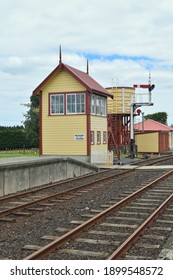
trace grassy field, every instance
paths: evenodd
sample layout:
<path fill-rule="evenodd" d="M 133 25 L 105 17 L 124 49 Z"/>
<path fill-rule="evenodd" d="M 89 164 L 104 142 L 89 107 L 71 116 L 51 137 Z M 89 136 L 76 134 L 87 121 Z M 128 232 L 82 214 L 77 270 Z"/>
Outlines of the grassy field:
<path fill-rule="evenodd" d="M 39 150 L 37 149 L 18 149 L 14 150 L 8 150 L 0 151 L 0 158 L 8 158 L 15 157 L 30 156 L 39 156 Z"/>

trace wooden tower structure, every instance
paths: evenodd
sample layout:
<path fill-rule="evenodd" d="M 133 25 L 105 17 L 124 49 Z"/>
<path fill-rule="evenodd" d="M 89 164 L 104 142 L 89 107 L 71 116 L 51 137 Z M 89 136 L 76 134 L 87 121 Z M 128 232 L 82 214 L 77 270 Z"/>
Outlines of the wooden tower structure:
<path fill-rule="evenodd" d="M 135 99 L 135 91 L 134 87 L 108 87 L 110 88 L 106 88 L 109 93 L 113 95 L 113 99 L 109 98 L 108 99 L 108 149 L 111 150 L 115 150 L 116 153 L 118 157 L 119 160 L 120 158 L 120 146 L 125 146 L 130 144 L 129 126 L 130 120 L 130 105 Z"/>

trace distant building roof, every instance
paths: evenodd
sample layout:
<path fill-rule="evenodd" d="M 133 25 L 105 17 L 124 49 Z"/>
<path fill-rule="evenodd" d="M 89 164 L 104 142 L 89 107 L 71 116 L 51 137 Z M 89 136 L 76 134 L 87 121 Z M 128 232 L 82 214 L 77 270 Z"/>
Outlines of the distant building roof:
<path fill-rule="evenodd" d="M 61 71 L 67 71 L 85 87 L 91 93 L 97 93 L 103 95 L 103 96 L 112 97 L 112 95 L 103 87 L 98 83 L 90 76 L 86 73 L 82 71 L 65 64 L 61 63 L 39 84 L 33 92 L 33 95 L 39 94 L 40 91 L 47 82 L 56 74 Z"/>
<path fill-rule="evenodd" d="M 135 130 L 142 131 L 144 125 L 144 129 L 145 133 L 147 131 L 165 131 L 170 132 L 168 131 L 173 131 L 173 128 L 169 126 L 163 124 L 155 121 L 151 119 L 146 119 L 148 120 L 144 120 L 144 124 L 141 122 L 135 124 L 134 127 Z"/>

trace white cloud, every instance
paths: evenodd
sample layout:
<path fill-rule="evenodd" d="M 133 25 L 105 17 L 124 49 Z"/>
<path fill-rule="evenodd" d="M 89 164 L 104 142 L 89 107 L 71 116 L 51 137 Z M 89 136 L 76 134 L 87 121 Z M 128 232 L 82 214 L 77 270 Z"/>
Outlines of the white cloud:
<path fill-rule="evenodd" d="M 153 108 L 143 108 L 152 112 L 167 111 L 169 115 L 169 124 L 173 123 L 173 115 L 171 106 L 173 82 L 172 76 L 173 68 L 173 27 L 172 23 L 173 13 L 172 0 L 155 0 L 151 1 L 127 0 L 122 1 L 116 0 L 48 0 L 0 0 L 0 36 L 1 40 L 0 49 L 0 125 L 19 124 L 23 119 L 22 115 L 23 109 L 19 103 L 27 103 L 33 90 L 58 64 L 58 46 L 62 44 L 63 62 L 85 71 L 86 67 L 86 56 L 92 57 L 90 61 L 90 75 L 104 86 L 111 86 L 113 80 L 121 86 L 131 86 L 135 83 L 147 83 L 149 70 L 151 70 L 152 80 L 157 85 L 153 94 L 154 104 Z M 4 123 L 4 119 L 9 121 Z"/>

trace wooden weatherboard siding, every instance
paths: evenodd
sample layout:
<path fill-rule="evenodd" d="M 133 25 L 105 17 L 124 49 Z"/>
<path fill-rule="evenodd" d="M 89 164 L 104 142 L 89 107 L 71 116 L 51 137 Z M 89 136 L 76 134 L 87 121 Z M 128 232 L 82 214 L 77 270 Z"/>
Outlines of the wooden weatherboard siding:
<path fill-rule="evenodd" d="M 42 91 L 42 155 L 87 155 L 87 122 L 85 114 L 77 115 L 61 115 L 49 116 L 49 93 L 60 93 L 83 92 L 87 89 L 66 71 L 62 71 L 53 76 L 43 88 Z M 79 135 L 84 135 L 83 139 L 79 140 L 80 139 Z"/>
<path fill-rule="evenodd" d="M 133 97 L 132 99 L 134 102 L 135 98 L 135 89 L 133 88 L 127 87 L 121 88 L 123 87 L 114 87 L 110 88 L 107 88 L 108 92 L 113 95 L 113 99 L 109 97 L 108 98 L 108 103 L 107 101 L 108 107 L 108 114 L 130 114 L 130 108 L 131 100 L 131 96 Z"/>
<path fill-rule="evenodd" d="M 74 116 L 51 116 L 46 119 L 44 119 L 43 124 L 44 127 L 42 136 L 43 138 L 43 154 L 60 155 L 87 155 L 86 142 L 87 138 L 86 131 L 86 115 L 79 115 L 78 117 Z M 84 139 L 81 138 L 84 136 Z"/>
<path fill-rule="evenodd" d="M 59 72 L 51 78 L 48 82 L 43 88 L 43 92 L 55 92 L 59 93 L 64 92 L 70 92 L 68 93 L 75 91 L 86 91 L 86 88 L 80 83 L 71 75 L 66 71 L 62 71 L 60 72 Z"/>
<path fill-rule="evenodd" d="M 159 138 L 158 136 L 159 132 L 153 132 L 155 133 L 150 132 L 152 133 L 144 133 L 135 135 L 135 144 L 137 144 L 138 148 L 138 152 L 147 153 L 159 153 Z"/>
<path fill-rule="evenodd" d="M 108 148 L 107 142 L 106 144 L 103 144 L 103 132 L 106 131 L 107 133 L 107 117 L 102 117 L 91 115 L 91 131 L 94 131 L 95 140 L 95 144 L 93 145 L 91 145 L 91 154 L 98 151 L 101 152 L 107 152 Z M 101 144 L 98 145 L 97 142 L 97 131 L 100 131 L 101 133 Z M 108 142 L 108 138 L 107 136 L 107 140 Z"/>

